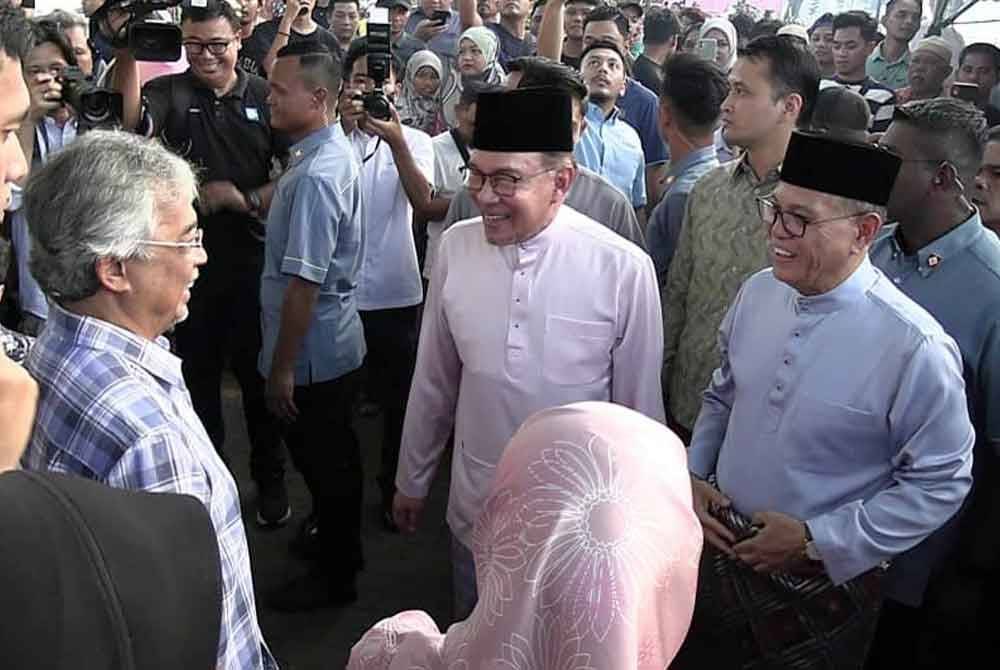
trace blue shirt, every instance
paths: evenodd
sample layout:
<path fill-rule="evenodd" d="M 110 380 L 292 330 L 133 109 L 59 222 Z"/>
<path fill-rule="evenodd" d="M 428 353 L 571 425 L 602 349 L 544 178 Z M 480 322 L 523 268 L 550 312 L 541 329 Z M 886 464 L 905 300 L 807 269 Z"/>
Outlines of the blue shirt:
<path fill-rule="evenodd" d="M 537 45 L 534 37 L 530 32 L 526 32 L 524 39 L 520 39 L 511 33 L 501 23 L 487 22 L 484 26 L 492 31 L 498 40 L 498 61 L 506 71 L 510 62 L 518 58 L 533 55 L 536 51 Z"/>
<path fill-rule="evenodd" d="M 315 131 L 292 147 L 289 167 L 278 183 L 268 216 L 264 267 L 261 280 L 262 345 L 258 367 L 264 378 L 269 376 L 281 323 L 281 312 L 286 290 L 293 276 L 320 286 L 311 322 L 295 363 L 295 385 L 303 386 L 335 379 L 360 367 L 365 351 L 365 342 L 354 296 L 364 245 L 360 168 L 337 123 Z"/>
<path fill-rule="evenodd" d="M 765 269 L 746 281 L 719 329 L 721 361 L 706 392 L 688 455 L 691 471 L 702 478 L 716 471 L 720 488 L 744 515 L 777 510 L 807 523 L 830 578 L 838 585 L 915 546 L 957 512 L 970 487 L 974 435 L 966 406 L 960 355 L 955 342 L 927 312 L 910 300 L 865 258 L 856 271 L 836 288 L 822 295 L 804 296 Z"/>
<path fill-rule="evenodd" d="M 208 511 L 218 539 L 222 564 L 222 617 L 217 667 L 232 670 L 278 667 L 265 644 L 258 624 L 250 562 L 237 487 L 195 413 L 181 372 L 181 360 L 170 353 L 164 337 L 154 342 L 99 319 L 72 314 L 53 303 L 46 326 L 29 355 L 26 366 L 39 385 L 39 404 L 33 436 L 21 462 L 26 469 L 74 474 L 118 488 L 151 492 L 189 494 L 199 499 Z"/>
<path fill-rule="evenodd" d="M 716 145 L 711 145 L 692 152 L 672 165 L 667 176 L 670 183 L 661 200 L 654 210 L 647 229 L 648 247 L 656 269 L 660 286 L 664 286 L 667 278 L 667 272 L 678 242 L 686 209 L 687 198 L 698 179 L 707 172 L 720 164 L 718 159 Z"/>
<path fill-rule="evenodd" d="M 588 102 L 586 114 L 587 126 L 574 150 L 574 156 L 582 165 L 604 177 L 627 196 L 635 209 L 646 204 L 645 170 L 641 142 L 637 132 L 622 119 L 619 110 L 615 109 L 607 116 L 596 104 Z"/>
<path fill-rule="evenodd" d="M 617 105 L 620 109 L 623 120 L 635 129 L 641 140 L 645 164 L 650 165 L 658 164 L 669 160 L 669 153 L 665 143 L 659 133 L 658 118 L 658 98 L 653 92 L 634 79 L 627 78 L 625 94 L 619 98 Z"/>

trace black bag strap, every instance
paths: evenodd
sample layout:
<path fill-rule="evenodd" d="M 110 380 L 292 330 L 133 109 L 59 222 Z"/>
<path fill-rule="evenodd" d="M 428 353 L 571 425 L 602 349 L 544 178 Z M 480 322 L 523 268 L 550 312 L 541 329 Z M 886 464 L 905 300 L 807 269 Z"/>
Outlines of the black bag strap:
<path fill-rule="evenodd" d="M 467 147 L 455 128 L 451 128 L 449 132 L 459 151 L 462 157 L 464 166 L 467 166 L 470 159 L 470 155 Z"/>

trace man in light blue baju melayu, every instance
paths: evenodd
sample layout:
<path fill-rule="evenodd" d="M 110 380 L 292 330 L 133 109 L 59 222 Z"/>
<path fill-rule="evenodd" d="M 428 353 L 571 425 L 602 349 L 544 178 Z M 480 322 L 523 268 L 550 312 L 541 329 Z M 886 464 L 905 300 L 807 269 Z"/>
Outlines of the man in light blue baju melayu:
<path fill-rule="evenodd" d="M 789 145 L 776 192 L 758 200 L 772 266 L 746 280 L 719 329 L 722 365 L 715 371 L 693 432 L 689 458 L 696 507 L 709 547 L 699 586 L 699 605 L 686 646 L 702 667 L 789 667 L 794 659 L 825 659 L 835 667 L 859 667 L 870 639 L 883 586 L 879 567 L 923 540 L 957 512 L 970 487 L 974 435 L 967 408 L 960 353 L 955 342 L 927 312 L 897 289 L 868 259 L 868 249 L 882 222 L 883 209 L 902 161 L 887 151 L 796 131 Z M 714 475 L 718 490 L 705 481 Z"/>

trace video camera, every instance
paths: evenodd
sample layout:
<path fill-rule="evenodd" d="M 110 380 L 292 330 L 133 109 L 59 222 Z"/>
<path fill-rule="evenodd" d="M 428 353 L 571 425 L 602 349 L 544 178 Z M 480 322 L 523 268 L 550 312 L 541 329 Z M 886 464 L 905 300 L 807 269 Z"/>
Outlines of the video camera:
<path fill-rule="evenodd" d="M 176 24 L 147 19 L 152 13 L 179 5 L 185 0 L 108 0 L 93 14 L 93 19 L 115 48 L 127 48 L 134 53 L 136 59 L 142 61 L 173 62 L 179 60 L 181 53 L 181 30 Z M 123 14 L 127 17 L 125 21 L 117 30 L 112 27 L 112 20 L 118 21 L 112 14 Z M 186 0 L 193 6 L 205 6 L 205 0 Z"/>
<path fill-rule="evenodd" d="M 96 128 L 111 129 L 121 126 L 123 111 L 123 97 L 121 93 L 98 86 L 77 67 L 68 67 L 63 72 L 61 79 L 63 102 L 76 112 L 78 127 L 80 132 Z"/>
<path fill-rule="evenodd" d="M 367 25 L 367 74 L 374 82 L 374 90 L 362 97 L 364 109 L 374 118 L 385 121 L 392 118 L 391 104 L 384 92 L 385 81 L 389 78 L 392 59 L 388 8 L 380 7 L 371 10 Z"/>

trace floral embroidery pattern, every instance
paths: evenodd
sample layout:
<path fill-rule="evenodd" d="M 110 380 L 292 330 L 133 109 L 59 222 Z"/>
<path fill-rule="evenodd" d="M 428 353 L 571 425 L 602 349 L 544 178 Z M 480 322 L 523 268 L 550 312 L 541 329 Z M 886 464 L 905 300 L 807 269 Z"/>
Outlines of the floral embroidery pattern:
<path fill-rule="evenodd" d="M 468 622 L 475 628 L 481 623 L 491 626 L 504 614 L 504 605 L 514 599 L 514 581 L 511 575 L 524 568 L 526 561 L 522 542 L 520 538 L 521 527 L 517 514 L 517 505 L 513 504 L 512 495 L 508 490 L 489 499 L 473 532 L 473 545 L 475 549 L 476 573 L 479 591 L 479 615 Z M 474 635 L 474 630 L 468 634 Z"/>
<path fill-rule="evenodd" d="M 508 642 L 502 645 L 502 657 L 493 662 L 492 670 L 597 670 L 590 665 L 591 655 L 581 651 L 581 636 L 568 635 L 563 632 L 558 617 L 553 616 L 544 619 L 536 614 L 532 628 L 532 640 L 530 641 L 520 634 L 512 633 Z"/>

